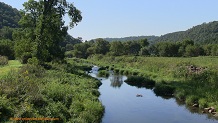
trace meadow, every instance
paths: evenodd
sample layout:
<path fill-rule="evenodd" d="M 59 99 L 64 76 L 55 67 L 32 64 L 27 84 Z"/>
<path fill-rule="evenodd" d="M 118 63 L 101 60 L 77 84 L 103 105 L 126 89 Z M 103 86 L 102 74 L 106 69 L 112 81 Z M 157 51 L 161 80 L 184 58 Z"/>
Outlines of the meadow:
<path fill-rule="evenodd" d="M 109 69 L 113 70 L 119 73 L 127 75 L 129 79 L 135 78 L 131 76 L 136 76 L 134 82 L 143 82 L 141 81 L 136 81 L 139 77 L 147 78 L 144 80 L 153 80 L 156 82 L 154 87 L 154 91 L 157 96 L 167 96 L 171 95 L 191 106 L 196 104 L 199 108 L 214 107 L 218 111 L 218 89 L 217 91 L 218 85 L 218 57 L 209 57 L 204 56 L 196 57 L 152 57 L 130 56 L 118 56 L 116 57 L 112 56 L 94 55 L 90 57 L 86 61 L 102 67 L 109 67 Z"/>

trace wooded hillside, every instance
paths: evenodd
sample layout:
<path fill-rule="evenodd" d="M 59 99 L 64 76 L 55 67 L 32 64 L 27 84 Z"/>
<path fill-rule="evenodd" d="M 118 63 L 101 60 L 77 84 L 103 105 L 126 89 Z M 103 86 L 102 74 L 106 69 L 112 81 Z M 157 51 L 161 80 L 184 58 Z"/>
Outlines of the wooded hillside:
<path fill-rule="evenodd" d="M 2 2 L 0 2 L 0 29 L 6 26 L 7 27 L 15 28 L 18 27 L 18 21 L 20 20 L 21 16 L 19 13 L 19 11 L 17 9 L 13 8 L 9 5 L 6 4 Z"/>

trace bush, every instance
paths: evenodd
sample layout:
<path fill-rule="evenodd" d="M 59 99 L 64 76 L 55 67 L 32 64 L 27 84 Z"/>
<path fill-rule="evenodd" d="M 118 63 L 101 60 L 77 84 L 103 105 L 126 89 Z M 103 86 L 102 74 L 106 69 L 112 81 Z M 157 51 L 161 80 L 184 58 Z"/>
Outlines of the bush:
<path fill-rule="evenodd" d="M 0 96 L 0 121 L 5 121 L 9 119 L 9 118 L 13 116 L 13 105 L 11 105 L 10 100 L 3 96 L 4 97 Z"/>
<path fill-rule="evenodd" d="M 44 72 L 45 74 L 45 69 L 42 67 L 38 65 L 34 65 L 26 64 L 28 65 L 24 65 L 19 71 L 19 74 L 22 75 L 25 73 L 26 74 L 29 76 L 38 77 L 36 78 L 43 77 Z"/>
<path fill-rule="evenodd" d="M 114 73 L 119 73 L 120 70 L 117 68 L 115 70 L 114 68 Z"/>
<path fill-rule="evenodd" d="M 198 100 L 199 106 L 200 108 L 204 108 L 208 107 L 207 103 L 208 103 L 206 99 L 202 98 Z"/>
<path fill-rule="evenodd" d="M 28 59 L 28 64 L 37 65 L 39 65 L 39 60 L 35 57 L 31 58 Z"/>
<path fill-rule="evenodd" d="M 98 72 L 98 76 L 101 77 L 109 77 L 109 72 L 105 70 L 101 70 Z"/>
<path fill-rule="evenodd" d="M 0 56 L 0 66 L 7 65 L 8 63 L 8 58 L 5 56 Z"/>
<path fill-rule="evenodd" d="M 175 97 L 179 99 L 180 100 L 185 100 L 186 93 L 184 89 L 177 89 L 175 93 Z"/>
<path fill-rule="evenodd" d="M 21 57 L 20 61 L 21 61 L 22 64 L 26 64 L 27 63 L 29 58 L 33 58 L 32 57 L 31 53 L 27 52 L 25 52 Z"/>
<path fill-rule="evenodd" d="M 194 95 L 189 95 L 191 96 L 187 96 L 185 101 L 187 105 L 191 105 L 198 102 L 198 97 Z"/>

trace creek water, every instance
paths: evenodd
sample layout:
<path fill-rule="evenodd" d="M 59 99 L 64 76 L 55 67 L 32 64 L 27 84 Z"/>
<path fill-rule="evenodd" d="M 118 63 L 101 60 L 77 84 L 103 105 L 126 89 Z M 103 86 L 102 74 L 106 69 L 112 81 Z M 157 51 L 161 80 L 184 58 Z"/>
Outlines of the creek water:
<path fill-rule="evenodd" d="M 92 73 L 90 73 L 91 76 L 101 80 L 102 84 L 99 89 L 101 94 L 99 99 L 105 107 L 105 112 L 101 123 L 218 123 L 218 120 L 211 115 L 206 114 L 202 114 L 198 108 L 188 107 L 184 104 L 178 101 L 174 98 L 168 98 L 164 97 L 156 96 L 152 89 L 140 88 L 126 84 L 124 81 L 128 77 L 121 75 L 115 75 L 111 72 L 108 78 L 97 77 L 97 67 L 93 67 Z M 137 97 L 137 95 L 142 95 L 142 97 Z"/>

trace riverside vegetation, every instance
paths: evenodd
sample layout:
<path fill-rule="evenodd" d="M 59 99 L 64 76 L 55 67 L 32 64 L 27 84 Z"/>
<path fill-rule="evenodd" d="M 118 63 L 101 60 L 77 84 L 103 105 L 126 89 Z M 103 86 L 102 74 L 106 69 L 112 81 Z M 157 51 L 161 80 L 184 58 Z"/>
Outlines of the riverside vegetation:
<path fill-rule="evenodd" d="M 143 81 L 139 87 L 147 85 L 147 88 L 153 88 L 157 95 L 172 95 L 190 105 L 196 104 L 201 108 L 213 106 L 217 111 L 218 107 L 218 93 L 217 89 L 218 85 L 217 59 L 218 53 L 218 48 L 216 36 L 218 22 L 208 23 L 205 27 L 212 29 L 201 35 L 201 28 L 195 28 L 196 32 L 191 31 L 190 39 L 179 38 L 174 42 L 153 42 L 153 44 L 149 44 L 148 40 L 143 38 L 139 40 L 122 42 L 116 41 L 110 43 L 102 39 L 98 39 L 83 43 L 80 38 L 75 39 L 67 33 L 68 27 L 72 28 L 82 20 L 81 12 L 72 4 L 64 0 L 60 1 L 54 0 L 42 0 L 38 1 L 30 0 L 23 4 L 24 8 L 20 13 L 15 9 L 1 2 L 0 16 L 5 20 L 0 25 L 0 122 L 9 122 L 10 117 L 26 118 L 37 117 L 49 117 L 60 118 L 60 120 L 55 122 L 100 122 L 104 109 L 98 99 L 99 93 L 97 89 L 101 83 L 97 80 L 89 77 L 85 73 L 90 67 L 85 66 L 77 61 L 77 59 L 69 59 L 67 63 L 64 59 L 64 52 L 66 57 L 89 58 L 88 61 L 99 65 L 118 73 L 129 75 L 129 78 L 126 80 L 129 84 L 136 85 L 133 81 Z M 70 20 L 69 27 L 63 20 L 68 13 Z M 98 73 L 101 76 L 109 76 L 108 72 L 104 70 Z M 176 58 L 177 57 L 192 57 L 194 56 L 210 56 L 210 57 Z M 166 37 L 179 37 L 174 35 Z M 202 44 L 197 42 L 201 39 Z M 198 36 L 193 39 L 193 35 Z M 152 56 L 161 56 L 159 57 L 150 57 Z"/>
<path fill-rule="evenodd" d="M 84 67 L 75 63 L 72 59 L 69 63 L 61 64 L 53 63 L 49 63 L 45 68 L 41 66 L 37 65 L 30 64 L 22 65 L 20 64 L 15 67 L 18 71 L 8 71 L 8 73 L 1 77 L 0 82 L 0 122 L 12 122 L 9 120 L 11 117 L 26 118 L 43 118 L 41 117 L 59 118 L 59 120 L 54 122 L 94 122 L 92 123 L 100 122 L 102 116 L 104 112 L 104 108 L 98 99 L 99 93 L 97 89 L 101 85 L 100 81 L 90 77 L 84 71 Z M 4 70 L 4 67 L 8 67 L 8 65 L 2 67 Z"/>
<path fill-rule="evenodd" d="M 94 55 L 88 58 L 88 61 L 96 64 L 103 67 L 107 66 L 110 69 L 115 70 L 119 73 L 128 75 L 127 83 L 138 85 L 137 82 L 141 83 L 139 87 L 143 85 L 154 85 L 154 92 L 159 96 L 174 96 L 178 99 L 185 102 L 188 105 L 193 106 L 197 106 L 200 108 L 213 107 L 218 111 L 218 89 L 217 91 L 218 85 L 218 70 L 217 72 L 218 67 L 217 63 L 218 61 L 218 57 L 190 57 L 184 58 L 180 57 L 152 57 L 130 56 L 112 56 Z M 154 84 L 152 80 L 156 80 Z"/>
<path fill-rule="evenodd" d="M 56 1 L 58 0 L 29 0 L 23 4 L 23 9 L 19 12 L 10 6 L 0 2 L 0 16 L 4 19 L 3 23 L 0 23 L 0 122 L 14 122 L 9 118 L 57 118 L 60 120 L 50 121 L 62 123 L 65 122 L 93 123 L 100 122 L 104 112 L 104 108 L 98 99 L 100 94 L 97 89 L 101 85 L 100 81 L 89 76 L 84 71 L 87 67 L 77 63 L 72 60 L 67 63 L 64 58 L 64 53 L 66 48 L 66 44 L 70 42 L 71 46 L 72 45 L 81 41 L 75 40 L 66 33 L 69 27 L 73 28 L 76 25 L 82 20 L 81 12 L 71 3 L 66 0 Z M 64 20 L 66 13 L 69 17 L 69 25 L 65 24 Z M 49 122 L 45 120 L 43 121 L 26 121 L 28 122 Z M 17 121 L 20 122 L 26 122 L 24 121 Z"/>

